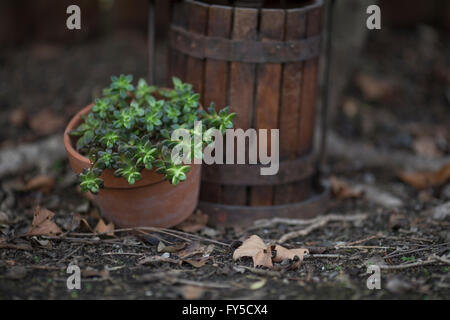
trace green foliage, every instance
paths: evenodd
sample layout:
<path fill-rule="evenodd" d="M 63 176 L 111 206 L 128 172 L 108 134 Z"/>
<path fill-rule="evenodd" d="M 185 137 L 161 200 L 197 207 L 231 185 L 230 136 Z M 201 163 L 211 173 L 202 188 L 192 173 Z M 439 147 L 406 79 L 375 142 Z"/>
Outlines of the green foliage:
<path fill-rule="evenodd" d="M 415 257 L 413 256 L 408 257 L 404 256 L 402 256 L 401 259 L 403 262 L 415 262 Z"/>
<path fill-rule="evenodd" d="M 80 181 L 80 185 L 82 192 L 85 192 L 89 191 L 95 194 L 99 192 L 100 188 L 103 187 L 103 183 L 102 179 L 99 178 L 100 172 L 101 171 L 95 168 L 91 168 L 89 169 L 83 169 L 83 171 L 80 175 L 79 177 Z"/>
<path fill-rule="evenodd" d="M 119 77 L 111 76 L 111 85 L 103 90 L 103 95 L 100 99 L 96 99 L 90 113 L 83 117 L 84 122 L 69 134 L 78 137 L 76 145 L 77 151 L 91 160 L 91 168 L 83 170 L 79 178 L 82 191 L 96 193 L 103 187 L 103 182 L 100 176 L 104 169 L 113 169 L 115 176 L 122 177 L 132 184 L 141 179 L 142 171 L 155 169 L 175 186 L 186 179 L 186 174 L 190 168 L 181 161 L 173 161 L 171 155 L 172 150 L 177 146 L 186 147 L 189 159 L 197 158 L 201 160 L 203 147 L 211 141 L 211 129 L 217 129 L 224 133 L 226 129 L 232 128 L 235 115 L 225 108 L 217 112 L 213 103 L 207 112 L 200 109 L 199 95 L 192 90 L 192 85 L 183 82 L 177 78 L 173 78 L 174 89 L 163 89 L 148 85 L 144 79 L 139 79 L 137 85 L 133 86 L 133 77 L 129 75 L 120 75 Z M 182 145 L 182 140 L 173 140 L 171 136 L 173 131 L 180 128 L 184 129 L 191 137 L 191 145 Z M 202 120 L 202 126 L 194 127 L 194 122 Z M 203 139 L 193 139 L 203 134 Z"/>

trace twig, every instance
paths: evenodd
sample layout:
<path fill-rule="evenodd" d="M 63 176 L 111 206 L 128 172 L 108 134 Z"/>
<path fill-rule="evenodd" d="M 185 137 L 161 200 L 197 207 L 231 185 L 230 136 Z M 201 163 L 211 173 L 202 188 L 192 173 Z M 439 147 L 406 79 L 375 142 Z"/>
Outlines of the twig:
<path fill-rule="evenodd" d="M 381 234 L 376 234 L 378 235 L 373 235 L 363 239 L 351 242 L 346 245 L 351 246 L 366 242 L 370 240 L 377 239 L 381 237 L 383 237 L 383 235 Z"/>
<path fill-rule="evenodd" d="M 84 244 L 81 245 L 71 252 L 58 261 L 58 263 L 64 262 L 66 259 L 70 257 L 74 254 L 79 250 L 84 247 Z"/>
<path fill-rule="evenodd" d="M 233 269 L 238 272 L 242 272 L 241 271 L 240 269 L 244 269 L 256 274 L 261 275 L 263 275 L 273 277 L 279 277 L 281 276 L 280 272 L 262 269 L 251 267 L 240 265 L 236 266 L 233 266 Z"/>
<path fill-rule="evenodd" d="M 346 256 L 339 254 L 309 254 L 304 256 L 305 259 L 316 258 L 343 258 Z"/>
<path fill-rule="evenodd" d="M 391 253 L 384 257 L 385 258 L 390 258 L 402 255 L 409 254 L 422 251 L 431 250 L 435 248 L 436 247 L 448 245 L 450 243 L 442 243 L 444 244 L 440 244 L 430 245 L 424 248 L 422 248 L 411 250 L 399 251 L 397 254 L 397 251 L 395 251 Z"/>
<path fill-rule="evenodd" d="M 222 242 L 206 238 L 196 235 L 176 230 L 168 229 L 164 228 L 150 227 L 137 227 L 133 228 L 128 228 L 116 229 L 112 231 L 109 231 L 101 233 L 70 233 L 70 235 L 81 236 L 95 236 L 104 235 L 112 232 L 115 233 L 121 232 L 140 231 L 148 231 L 160 233 L 172 236 L 178 238 L 187 242 L 191 242 L 193 240 L 188 238 L 188 236 L 200 241 L 208 242 L 220 245 L 229 247 L 230 245 Z"/>
<path fill-rule="evenodd" d="M 123 252 L 105 252 L 107 253 L 102 253 L 102 255 L 132 255 L 141 256 L 146 254 L 144 253 L 139 253 Z"/>
<path fill-rule="evenodd" d="M 391 265 L 393 266 L 385 265 L 379 265 L 380 269 L 387 270 L 397 270 L 410 268 L 414 267 L 418 267 L 426 265 L 433 264 L 437 262 L 442 262 L 446 264 L 450 264 L 450 260 L 443 257 L 440 257 L 436 255 L 430 255 L 427 260 L 411 263 L 399 265 Z"/>
<path fill-rule="evenodd" d="M 341 245 L 334 247 L 337 249 L 392 249 L 395 247 L 385 246 L 362 246 L 364 245 L 356 246 Z"/>
<path fill-rule="evenodd" d="M 194 286 L 202 287 L 205 288 L 220 289 L 224 289 L 231 288 L 230 284 L 211 282 L 202 282 L 184 279 L 174 278 L 176 279 L 170 279 L 169 281 L 173 282 L 172 283 L 189 285 Z"/>
<path fill-rule="evenodd" d="M 277 241 L 282 243 L 287 241 L 301 236 L 305 236 L 317 229 L 325 225 L 329 222 L 342 221 L 356 221 L 365 219 L 367 216 L 366 214 L 344 215 L 331 214 L 323 216 L 314 219 L 316 222 L 304 229 L 291 232 L 284 235 Z M 306 220 L 298 220 L 301 221 L 308 221 Z"/>

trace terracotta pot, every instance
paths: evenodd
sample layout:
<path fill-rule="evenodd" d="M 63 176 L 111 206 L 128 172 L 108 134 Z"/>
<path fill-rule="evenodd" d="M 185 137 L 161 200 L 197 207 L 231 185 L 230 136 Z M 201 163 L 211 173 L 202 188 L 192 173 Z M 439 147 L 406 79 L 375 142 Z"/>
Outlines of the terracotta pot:
<path fill-rule="evenodd" d="M 156 173 L 154 169 L 150 171 L 143 169 L 142 178 L 133 185 L 129 185 L 124 178 L 114 177 L 112 168 L 104 170 L 101 177 L 104 181 L 104 188 L 93 198 L 103 215 L 117 226 L 124 227 L 139 227 L 143 226 L 164 227 L 171 227 L 178 224 L 187 218 L 197 206 L 200 182 L 201 165 L 191 165 L 191 169 L 187 174 L 187 179 L 175 187 L 163 179 L 163 175 Z M 70 164 L 74 172 L 78 174 L 85 168 L 90 168 L 90 161 L 74 149 L 76 138 L 70 136 L 69 132 L 77 127 L 83 122 L 82 115 L 87 115 L 92 107 L 92 103 L 75 115 L 69 123 L 64 133 L 64 145 L 67 152 Z"/>

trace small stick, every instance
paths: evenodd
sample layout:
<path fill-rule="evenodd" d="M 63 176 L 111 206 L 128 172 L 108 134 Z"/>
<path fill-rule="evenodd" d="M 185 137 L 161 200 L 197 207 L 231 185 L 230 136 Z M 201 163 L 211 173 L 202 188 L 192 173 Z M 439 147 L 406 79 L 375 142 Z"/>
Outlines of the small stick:
<path fill-rule="evenodd" d="M 305 260 L 307 258 L 342 258 L 346 257 L 344 255 L 336 254 L 309 254 L 304 256 Z"/>
<path fill-rule="evenodd" d="M 378 235 L 373 235 L 363 239 L 346 244 L 349 246 L 355 245 L 366 242 L 370 240 L 375 239 L 382 237 L 384 236 L 380 234 L 376 234 Z"/>
<path fill-rule="evenodd" d="M 101 254 L 104 255 L 132 255 L 141 256 L 146 254 L 144 253 L 138 253 L 124 252 L 120 253 L 122 252 L 108 252 L 106 253 Z"/>
<path fill-rule="evenodd" d="M 114 233 L 119 232 L 140 231 L 144 230 L 145 231 L 150 231 L 164 234 L 172 236 L 178 238 L 187 242 L 191 242 L 191 239 L 184 237 L 189 236 L 198 240 L 206 242 L 214 243 L 220 245 L 229 247 L 230 245 L 222 242 L 206 238 L 196 235 L 180 231 L 163 228 L 149 227 L 136 227 L 134 228 L 128 228 L 116 229 L 111 231 L 100 233 L 90 234 L 92 233 L 71 233 L 71 235 L 84 236 L 97 236 L 107 234 L 112 232 Z"/>
<path fill-rule="evenodd" d="M 405 269 L 409 268 L 422 266 L 436 263 L 437 262 L 442 262 L 446 264 L 450 264 L 450 260 L 443 257 L 440 257 L 436 255 L 432 255 L 428 257 L 428 260 L 411 263 L 400 265 L 394 265 L 390 266 L 386 265 L 379 265 L 380 269 L 387 270 L 396 270 Z"/>
<path fill-rule="evenodd" d="M 244 269 L 256 274 L 261 275 L 269 276 L 274 277 L 280 277 L 281 275 L 279 272 L 275 271 L 268 270 L 251 267 L 240 265 L 232 267 L 235 271 L 240 272 L 240 268 Z"/>
<path fill-rule="evenodd" d="M 352 216 L 346 215 L 330 214 L 327 215 L 318 217 L 310 219 L 297 219 L 281 218 L 277 217 L 269 220 L 263 219 L 255 221 L 253 226 L 247 229 L 248 230 L 271 227 L 278 224 L 297 225 L 308 225 L 316 223 L 322 221 L 326 217 L 330 217 L 335 220 L 347 219 L 350 217 L 363 216 L 358 214 Z M 364 216 L 363 218 L 365 218 L 365 214 Z"/>
<path fill-rule="evenodd" d="M 176 279 L 170 279 L 169 281 L 173 282 L 173 283 L 189 285 L 207 288 L 218 289 L 226 289 L 232 287 L 229 285 L 224 283 L 206 282 L 200 282 L 191 280 L 175 278 Z"/>
<path fill-rule="evenodd" d="M 367 215 L 366 214 L 344 215 L 329 214 L 330 215 L 323 216 L 312 220 L 316 220 L 317 221 L 308 227 L 304 229 L 291 232 L 284 235 L 278 240 L 281 243 L 285 242 L 292 239 L 302 236 L 306 236 L 313 231 L 325 225 L 329 222 L 340 221 L 354 221 L 366 219 Z"/>
<path fill-rule="evenodd" d="M 394 247 L 384 246 L 362 246 L 364 245 L 358 246 L 351 246 L 344 245 L 340 246 L 336 246 L 337 249 L 394 249 Z"/>

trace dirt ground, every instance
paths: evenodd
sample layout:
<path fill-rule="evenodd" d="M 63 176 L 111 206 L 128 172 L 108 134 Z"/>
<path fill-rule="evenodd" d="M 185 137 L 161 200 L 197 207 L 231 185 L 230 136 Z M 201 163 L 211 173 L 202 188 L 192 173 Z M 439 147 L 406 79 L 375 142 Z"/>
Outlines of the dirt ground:
<path fill-rule="evenodd" d="M 191 223 L 198 231 L 193 232 L 175 231 L 116 232 L 113 236 L 94 234 L 92 230 L 100 219 L 98 211 L 88 199 L 76 190 L 76 179 L 66 160 L 56 161 L 48 171 L 26 170 L 2 179 L 0 189 L 0 299 L 318 299 L 450 299 L 449 232 L 449 209 L 438 211 L 437 207 L 450 201 L 450 183 L 419 190 L 401 180 L 393 167 L 372 167 L 358 161 L 330 156 L 326 166 L 326 178 L 333 177 L 331 184 L 334 194 L 328 213 L 349 217 L 363 213 L 364 218 L 353 221 L 331 221 L 284 243 L 287 248 L 302 247 L 311 250 L 297 270 L 292 268 L 295 261 L 285 260 L 273 269 L 253 268 L 251 259 L 232 260 L 234 248 L 254 233 L 267 242 L 275 242 L 288 233 L 305 227 L 280 223 L 236 229 L 215 228 Z M 427 25 L 406 31 L 384 31 L 371 34 L 358 70 L 343 100 L 342 111 L 332 125 L 333 130 L 349 141 L 361 141 L 381 150 L 402 150 L 414 157 L 437 159 L 450 155 L 450 52 L 448 35 Z M 146 39 L 137 35 L 121 34 L 71 48 L 42 44 L 1 52 L 0 61 L 0 149 L 36 140 L 59 131 L 79 108 L 87 104 L 109 80 L 111 74 L 132 73 L 137 77 L 146 75 Z M 34 208 L 38 205 L 55 213 L 54 221 L 64 232 L 63 236 L 22 236 L 30 229 Z M 68 264 L 77 264 L 82 270 L 82 290 L 67 290 Z M 381 290 L 369 290 L 366 285 L 369 265 L 381 265 Z M 53 121 L 45 129 L 34 121 L 40 116 Z M 36 184 L 36 176 L 48 178 Z"/>

